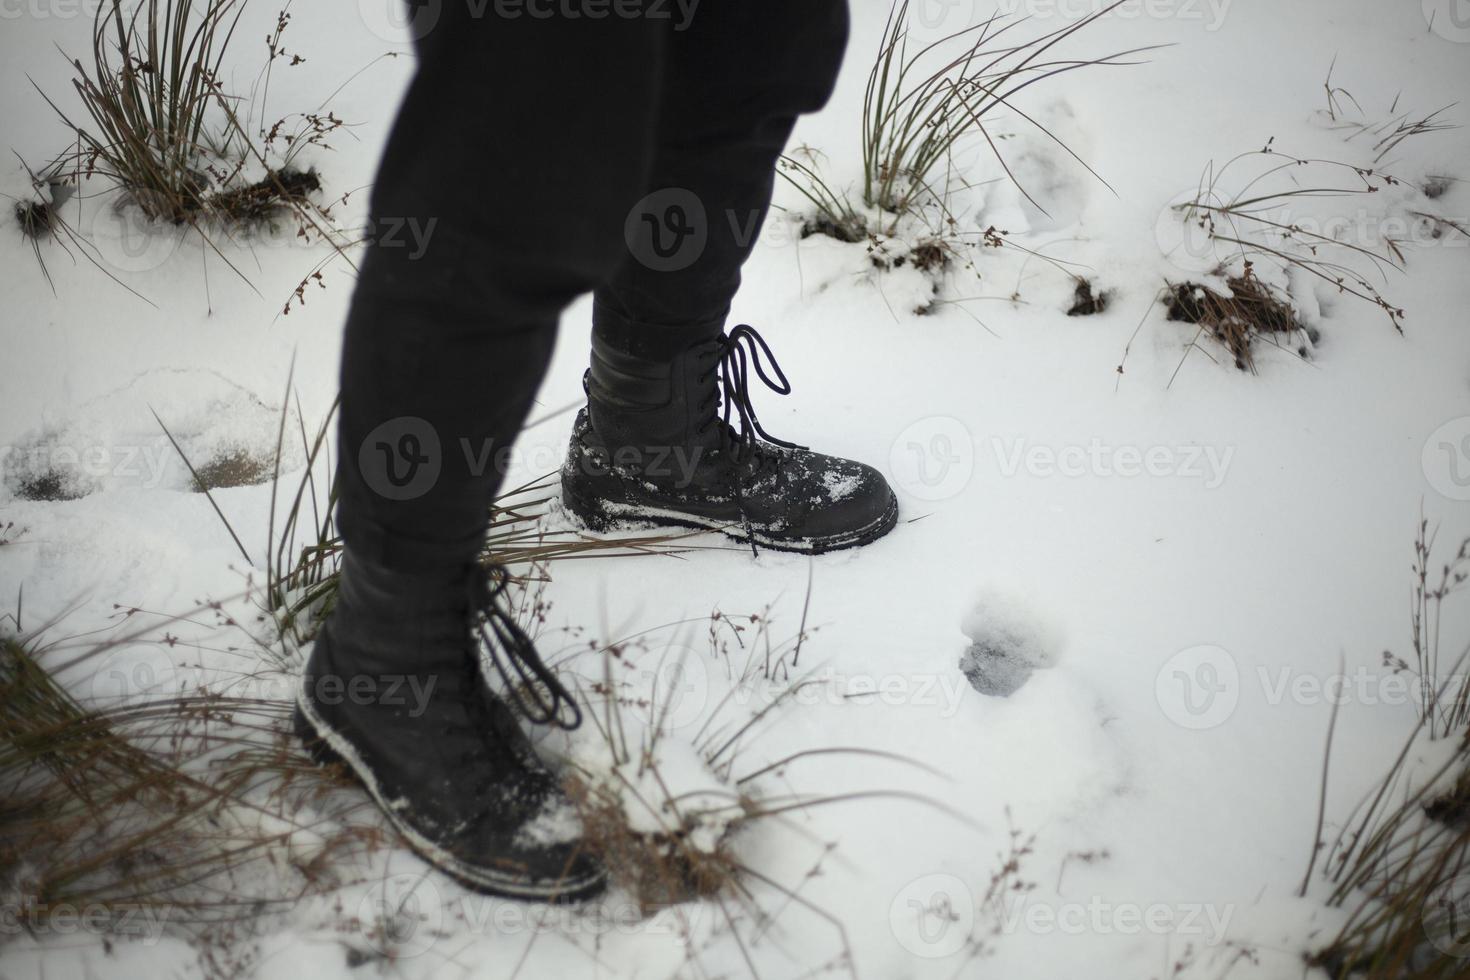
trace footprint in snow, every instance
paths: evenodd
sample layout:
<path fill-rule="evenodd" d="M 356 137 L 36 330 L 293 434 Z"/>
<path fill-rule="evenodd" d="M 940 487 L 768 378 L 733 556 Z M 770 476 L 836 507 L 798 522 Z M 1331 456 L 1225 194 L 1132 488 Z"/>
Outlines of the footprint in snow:
<path fill-rule="evenodd" d="M 1024 685 L 1035 670 L 1055 665 L 1059 640 L 1055 629 L 1016 595 L 995 589 L 987 589 L 979 595 L 962 621 L 961 629 L 972 643 L 960 659 L 959 667 L 976 690 L 989 696 L 1008 697 Z"/>

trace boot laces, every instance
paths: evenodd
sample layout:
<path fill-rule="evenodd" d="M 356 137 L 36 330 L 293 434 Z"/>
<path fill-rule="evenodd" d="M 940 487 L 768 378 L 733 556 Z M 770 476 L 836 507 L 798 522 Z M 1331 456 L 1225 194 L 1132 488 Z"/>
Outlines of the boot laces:
<path fill-rule="evenodd" d="M 731 437 L 733 454 L 737 459 L 746 454 L 759 455 L 761 440 L 788 449 L 803 448 L 796 444 L 773 437 L 761 424 L 751 399 L 750 378 L 752 369 L 764 386 L 781 395 L 791 394 L 792 387 L 765 339 L 749 324 L 739 324 L 717 340 L 717 357 L 703 377 L 708 378 L 718 373 L 719 382 L 705 404 L 705 410 L 713 410 L 717 401 L 721 407 L 720 420 L 726 433 Z M 737 434 L 731 424 L 732 411 L 739 418 L 740 427 Z M 700 430 L 706 430 L 717 418 L 713 413 Z"/>
<path fill-rule="evenodd" d="M 508 571 L 502 566 L 487 566 L 477 563 L 468 583 L 472 639 L 478 640 L 504 685 L 506 698 L 533 724 L 552 724 L 569 731 L 581 725 L 581 712 L 574 697 L 540 658 L 533 643 L 508 610 L 505 595 L 510 579 Z"/>

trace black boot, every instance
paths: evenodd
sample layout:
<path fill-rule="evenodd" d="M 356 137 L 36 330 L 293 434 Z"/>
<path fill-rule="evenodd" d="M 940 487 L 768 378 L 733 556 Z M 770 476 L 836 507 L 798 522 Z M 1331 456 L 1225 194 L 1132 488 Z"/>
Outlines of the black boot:
<path fill-rule="evenodd" d="M 434 578 L 393 573 L 346 552 L 336 607 L 319 634 L 297 697 L 296 729 L 318 762 L 342 762 L 360 780 L 391 823 L 426 861 L 478 891 L 519 899 L 573 901 L 595 895 L 605 884 L 604 871 L 583 848 L 572 806 L 553 775 L 543 766 L 507 705 L 488 690 L 481 668 L 481 647 L 535 720 L 575 727 L 581 718 L 571 696 L 539 661 L 530 642 L 500 605 L 505 577 L 474 567 Z"/>
<path fill-rule="evenodd" d="M 668 361 L 628 355 L 594 336 L 592 364 L 586 378 L 589 406 L 577 416 L 562 479 L 564 506 L 594 530 L 653 525 L 719 529 L 731 537 L 773 549 L 815 554 L 866 544 L 886 534 L 897 522 L 897 500 L 881 474 L 864 464 L 811 451 L 771 437 L 761 426 L 749 398 L 750 369 L 771 389 L 785 395 L 792 390 L 763 339 L 749 325 L 739 325 L 728 334 L 692 345 Z M 739 417 L 739 431 L 730 424 L 732 411 Z"/>

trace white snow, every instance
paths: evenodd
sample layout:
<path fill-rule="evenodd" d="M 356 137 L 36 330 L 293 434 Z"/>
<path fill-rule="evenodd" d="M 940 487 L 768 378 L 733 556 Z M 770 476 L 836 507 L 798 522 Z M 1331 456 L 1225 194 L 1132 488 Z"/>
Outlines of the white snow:
<path fill-rule="evenodd" d="M 731 317 L 762 329 L 795 387 L 790 398 L 758 397 L 763 425 L 781 437 L 880 466 L 900 494 L 899 527 L 871 547 L 812 559 L 734 546 L 664 558 L 567 561 L 553 566 L 542 651 L 589 683 L 601 678 L 601 658 L 586 647 L 680 621 L 771 610 L 775 641 L 796 636 L 810 576 L 809 635 L 793 675 L 818 681 L 765 718 L 742 747 L 737 775 L 809 749 L 869 749 L 910 757 L 928 768 L 863 754 L 809 755 L 766 776 L 762 797 L 890 792 L 783 814 L 739 837 L 744 863 L 800 897 L 748 879 L 771 921 L 703 902 L 635 920 L 618 894 L 586 910 L 538 910 L 470 895 L 403 850 L 344 853 L 335 889 L 309 897 L 228 952 L 242 975 L 639 977 L 849 974 L 867 977 L 1148 978 L 1299 979 L 1301 958 L 1341 921 L 1316 887 L 1296 897 L 1311 849 L 1334 679 L 1344 679 L 1327 813 L 1330 836 L 1399 750 L 1417 715 L 1380 663 L 1384 649 L 1407 655 L 1410 546 L 1422 513 L 1452 548 L 1470 532 L 1470 239 L 1412 231 L 1427 176 L 1456 177 L 1432 207 L 1470 227 L 1470 129 L 1411 137 L 1380 165 L 1405 183 L 1370 196 L 1305 200 L 1299 219 L 1341 218 L 1347 239 L 1371 245 L 1407 227 L 1406 268 L 1371 280 L 1407 312 L 1401 337 L 1378 309 L 1298 276 L 1285 283 L 1319 338 L 1307 358 L 1260 346 L 1252 376 L 1153 305 L 1162 281 L 1199 278 L 1169 209 L 1206 171 L 1273 139 L 1279 152 L 1374 167 L 1372 143 L 1322 118 L 1328 64 L 1373 122 L 1462 100 L 1470 78 L 1470 40 L 1443 19 L 1430 31 L 1420 4 L 1353 0 L 1131 2 L 1073 43 L 1084 54 L 1169 42 L 1140 66 L 1081 72 L 1030 90 L 1020 104 L 1065 138 L 1112 189 L 1013 116 L 995 127 L 1044 213 L 1007 185 L 983 145 L 959 154 L 966 229 L 1004 228 L 1024 248 L 976 249 L 975 272 L 955 268 L 940 290 L 912 266 L 878 270 L 865 246 L 797 235 L 803 199 L 783 185 Z M 271 487 L 232 487 L 213 495 L 252 556 L 247 564 L 204 497 L 167 463 L 149 480 L 119 466 L 125 450 L 143 465 L 167 446 L 147 407 L 196 450 L 272 446 L 290 371 L 309 432 L 331 407 L 351 269 L 339 262 L 283 317 L 286 299 L 326 252 L 281 234 L 230 247 L 248 286 L 195 239 L 148 238 L 144 249 L 103 248 L 133 297 L 84 260 L 42 243 L 55 295 L 14 228 L 0 238 L 4 276 L 0 437 L 9 476 L 38 442 L 76 456 L 77 501 L 32 502 L 0 487 L 0 522 L 25 530 L 0 548 L 0 614 L 23 585 L 27 626 L 64 613 L 59 636 L 116 625 L 119 606 L 176 615 L 262 578 Z M 274 76 L 274 111 L 313 107 L 371 62 L 331 103 L 355 127 L 312 155 L 345 227 L 361 219 L 374 161 L 412 64 L 380 18 L 313 3 L 292 7 L 291 43 L 310 63 Z M 65 134 L 25 80 L 68 93 L 66 52 L 84 54 L 91 23 L 71 5 L 42 3 L 0 28 L 0 114 L 10 144 L 35 166 L 64 145 Z M 121 647 L 79 692 L 126 697 L 239 676 L 258 649 L 207 614 L 168 627 L 187 643 Z M 209 976 L 181 936 L 112 943 L 84 932 L 17 938 L 0 948 L 6 978 Z M 738 684 L 728 665 L 684 634 L 689 654 L 659 756 L 673 793 L 729 791 L 693 747 L 710 712 L 748 719 L 782 687 Z M 831 106 L 801 123 L 795 141 L 820 149 L 838 182 L 855 177 L 863 85 L 888 5 L 858 0 L 848 61 Z M 511 486 L 560 461 L 580 388 L 591 305 L 573 305 L 520 451 Z M 1002 644 L 1047 667 L 1005 700 L 971 691 L 957 665 L 971 642 Z M 544 740 L 548 752 L 614 776 L 592 730 Z M 1034 887 L 991 904 L 984 899 L 1013 842 L 1033 839 L 1018 876 Z M 1115 293 L 1106 313 L 1069 319 L 1072 271 Z M 626 649 L 647 690 L 666 684 L 667 642 Z M 102 241 L 124 242 L 126 217 L 85 201 L 78 219 Z M 934 33 L 990 13 L 989 3 L 929 4 Z M 1003 1 L 1050 29 L 1090 4 Z M 1465 608 L 1448 606 L 1441 631 L 1459 650 L 1470 633 Z M 263 37 L 276 12 L 255 4 L 239 36 Z M 26 175 L 8 155 L 0 190 L 25 199 Z M 236 77 L 248 84 L 264 49 L 243 42 Z M 303 837 L 284 856 L 320 855 L 321 841 Z M 641 794 L 659 789 L 634 768 L 624 773 Z M 635 746 L 651 721 L 630 716 Z M 371 925 L 387 907 L 394 931 Z"/>

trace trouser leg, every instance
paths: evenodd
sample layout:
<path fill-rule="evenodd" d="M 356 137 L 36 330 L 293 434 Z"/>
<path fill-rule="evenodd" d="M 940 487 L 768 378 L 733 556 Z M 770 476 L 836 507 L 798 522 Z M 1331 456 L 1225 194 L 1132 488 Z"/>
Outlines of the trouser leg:
<path fill-rule="evenodd" d="M 625 353 L 662 359 L 720 332 L 740 280 L 740 267 L 751 251 L 770 203 L 775 163 L 799 114 L 819 109 L 830 96 L 847 40 L 848 20 L 845 0 L 708 0 L 698 6 L 686 29 L 668 33 L 663 87 L 648 194 L 625 222 L 630 249 L 612 279 L 595 292 L 594 339 Z"/>
<path fill-rule="evenodd" d="M 386 148 L 372 199 L 374 242 L 363 260 L 345 332 L 341 380 L 339 521 L 346 544 L 364 559 L 403 569 L 463 565 L 478 552 L 500 477 L 495 454 L 514 441 L 549 361 L 557 316 L 571 300 L 608 279 L 624 251 L 623 218 L 647 185 L 667 27 L 645 19 L 496 18 L 494 5 L 444 0 L 433 26 L 418 43 L 418 67 Z M 403 230 L 417 230 L 415 240 L 405 244 Z"/>

